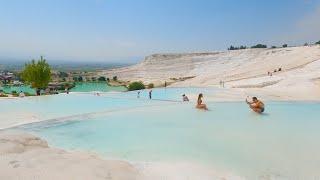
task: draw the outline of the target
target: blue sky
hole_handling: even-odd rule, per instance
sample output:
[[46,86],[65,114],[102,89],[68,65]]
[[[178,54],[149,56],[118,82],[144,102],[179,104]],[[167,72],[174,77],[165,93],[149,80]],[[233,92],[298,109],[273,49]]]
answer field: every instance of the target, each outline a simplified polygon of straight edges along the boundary
[[15,58],[35,58],[43,54],[47,59],[78,61],[135,61],[145,56],[153,53],[194,52],[224,50],[231,45],[246,45],[250,46],[257,43],[264,43],[270,45],[280,45],[284,43],[291,45],[298,45],[307,42],[314,42],[320,39],[320,0],[197,0],[30,0],[26,1],[20,0],[0,0],[0,57]]

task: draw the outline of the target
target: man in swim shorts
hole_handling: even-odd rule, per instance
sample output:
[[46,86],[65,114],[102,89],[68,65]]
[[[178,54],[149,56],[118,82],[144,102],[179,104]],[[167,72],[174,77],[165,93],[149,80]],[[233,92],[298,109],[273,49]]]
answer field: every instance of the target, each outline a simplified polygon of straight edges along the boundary
[[252,100],[252,102],[249,102],[246,98],[246,102],[252,110],[258,113],[263,113],[265,109],[265,106],[263,102],[257,99],[257,97],[253,97]]

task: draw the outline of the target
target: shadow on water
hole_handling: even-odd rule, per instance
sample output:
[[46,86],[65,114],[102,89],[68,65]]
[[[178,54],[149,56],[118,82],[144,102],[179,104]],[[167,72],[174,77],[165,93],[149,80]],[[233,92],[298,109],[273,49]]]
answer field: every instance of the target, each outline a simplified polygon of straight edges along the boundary
[[270,113],[262,112],[264,113],[258,114],[261,116],[270,116]]

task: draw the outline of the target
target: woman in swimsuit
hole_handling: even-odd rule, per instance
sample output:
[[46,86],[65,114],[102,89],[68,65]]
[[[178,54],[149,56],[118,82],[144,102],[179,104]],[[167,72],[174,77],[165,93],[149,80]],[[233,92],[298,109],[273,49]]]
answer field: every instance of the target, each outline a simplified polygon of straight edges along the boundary
[[208,110],[207,106],[205,105],[207,104],[203,104],[202,101],[203,95],[201,92],[198,97],[196,108],[201,109]]

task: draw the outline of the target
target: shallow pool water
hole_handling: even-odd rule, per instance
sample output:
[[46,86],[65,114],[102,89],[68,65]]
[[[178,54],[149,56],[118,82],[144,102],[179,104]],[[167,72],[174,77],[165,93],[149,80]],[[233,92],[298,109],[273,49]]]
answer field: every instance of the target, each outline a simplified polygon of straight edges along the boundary
[[[125,159],[131,161],[156,162],[193,162],[215,167],[251,179],[267,178],[276,179],[306,179],[319,177],[320,157],[318,152],[320,148],[319,133],[320,124],[319,117],[320,103],[296,102],[267,102],[266,113],[262,115],[255,114],[249,110],[246,104],[241,102],[217,103],[208,103],[210,110],[207,112],[195,109],[193,103],[135,100],[117,98],[109,106],[106,99],[103,103],[99,100],[94,102],[93,107],[100,107],[95,103],[99,103],[106,108],[112,107],[111,113],[101,114],[93,118],[84,116],[72,121],[57,121],[53,123],[45,122],[21,127],[24,129],[35,133],[47,139],[51,145],[70,150],[85,150],[95,152],[107,158]],[[97,97],[88,96],[70,100],[70,106],[80,107],[76,103],[88,101],[87,108],[92,112],[90,100]],[[67,104],[61,104],[62,111],[68,108]],[[51,100],[47,105],[54,104],[55,100]],[[86,110],[80,109],[81,113]],[[60,97],[55,95],[54,99]],[[123,97],[129,96],[126,93]]]
[[70,92],[85,92],[98,91],[103,92],[116,91],[120,91],[122,92],[128,90],[123,86],[110,86],[106,83],[100,82],[83,82],[81,83],[76,83],[76,86],[70,90],[72,91]]
[[[165,102],[158,102],[140,99],[140,100],[126,98],[115,98],[110,95],[108,96],[100,95],[102,96],[97,96],[92,93],[86,93],[84,94],[62,94],[51,96],[29,97],[25,98],[7,99],[2,99],[0,102],[0,127],[5,126],[8,120],[21,119],[26,119],[30,118],[35,119],[38,121],[42,120],[46,120],[73,117],[81,116],[91,114],[115,111],[146,106],[160,105]],[[117,96],[122,96],[120,95],[114,95]]]
[[14,91],[18,93],[22,92],[20,91],[31,94],[32,95],[36,94],[36,91],[32,88],[30,86],[24,85],[20,85],[22,86],[0,86],[0,91],[1,89],[4,93],[9,94],[11,94],[13,90]]
[[[188,87],[184,88],[178,87],[180,88],[169,87],[171,88],[153,88],[152,91],[152,99],[157,100],[179,101],[183,100],[182,99],[182,95],[184,94],[188,96],[190,95],[202,93],[206,95],[218,93],[223,90],[222,89],[214,88],[206,88]],[[122,99],[123,98],[137,98],[138,94],[138,92],[140,92],[140,96],[139,94],[140,99],[149,99],[149,95],[150,89],[145,89],[143,90],[136,91],[132,91],[125,93],[121,94]]]

